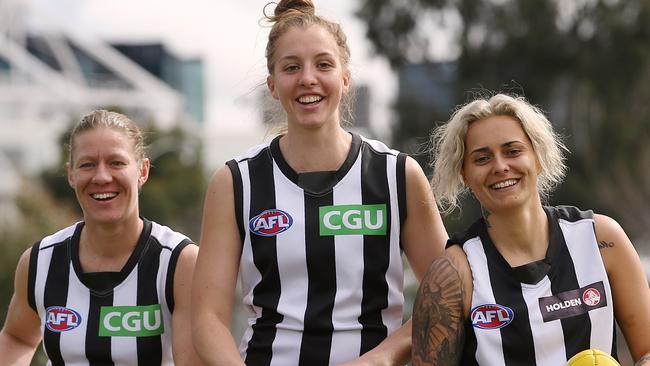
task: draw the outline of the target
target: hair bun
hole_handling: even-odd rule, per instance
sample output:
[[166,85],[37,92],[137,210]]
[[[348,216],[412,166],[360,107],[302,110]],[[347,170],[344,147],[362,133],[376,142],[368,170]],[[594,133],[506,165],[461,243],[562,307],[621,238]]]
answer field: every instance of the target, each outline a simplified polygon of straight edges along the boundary
[[311,15],[315,15],[315,6],[311,0],[282,0],[275,6],[273,20],[276,21],[284,15],[293,13],[298,12]]

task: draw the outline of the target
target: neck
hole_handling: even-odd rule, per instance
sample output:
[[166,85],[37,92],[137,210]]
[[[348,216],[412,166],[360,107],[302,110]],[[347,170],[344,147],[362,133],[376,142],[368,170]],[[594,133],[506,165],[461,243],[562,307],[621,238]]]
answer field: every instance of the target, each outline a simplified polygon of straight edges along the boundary
[[300,129],[289,130],[280,140],[280,149],[284,158],[291,167],[298,173],[320,171],[333,171],[338,170],[348,156],[352,141],[352,136],[338,125],[328,130],[323,128],[312,130]]
[[539,260],[545,258],[549,239],[548,220],[541,203],[527,209],[519,209],[506,212],[499,212],[489,213],[484,210],[484,216],[488,229],[488,233],[495,246],[512,267],[517,266]]
[[136,246],[144,225],[143,221],[138,216],[137,220],[132,220],[119,224],[107,226],[86,222],[80,236],[79,251],[79,258],[84,272],[116,271],[120,271],[130,256]]

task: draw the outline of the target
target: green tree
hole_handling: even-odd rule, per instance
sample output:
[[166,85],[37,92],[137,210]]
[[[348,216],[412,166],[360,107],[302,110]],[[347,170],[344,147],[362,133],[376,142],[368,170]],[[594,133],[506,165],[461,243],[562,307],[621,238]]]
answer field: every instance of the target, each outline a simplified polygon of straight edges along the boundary
[[452,39],[451,51],[458,54],[452,63],[456,69],[453,80],[445,85],[453,101],[446,107],[436,106],[434,101],[398,100],[396,107],[400,118],[394,126],[397,147],[413,145],[412,136],[426,136],[435,123],[448,119],[451,108],[484,89],[512,92],[525,96],[548,112],[556,127],[565,135],[572,152],[569,158],[570,172],[566,182],[554,197],[559,201],[593,208],[618,218],[633,238],[647,236],[647,228],[650,224],[650,179],[647,168],[650,164],[650,130],[646,126],[650,110],[650,0],[601,0],[579,1],[539,0],[419,0],[405,1],[383,0],[362,0],[357,15],[368,24],[367,34],[378,54],[387,58],[400,75],[414,64],[437,64],[430,50],[438,32],[443,32]]

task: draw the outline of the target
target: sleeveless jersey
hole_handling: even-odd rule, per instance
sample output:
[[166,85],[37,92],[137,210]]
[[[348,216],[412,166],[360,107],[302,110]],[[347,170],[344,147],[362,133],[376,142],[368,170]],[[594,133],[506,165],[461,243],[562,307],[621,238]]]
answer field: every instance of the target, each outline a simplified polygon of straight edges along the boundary
[[235,195],[235,209],[243,247],[240,264],[240,273],[244,303],[251,313],[240,347],[242,357],[248,365],[330,365],[353,359],[373,348],[389,334],[401,326],[403,299],[403,273],[400,242],[400,227],[405,218],[405,155],[389,149],[382,143],[353,134],[352,145],[347,158],[327,187],[317,193],[301,187],[301,176],[290,167],[281,155],[278,136],[269,144],[255,147],[243,155],[227,163],[233,175]]
[[133,252],[121,272],[115,273],[115,286],[110,285],[101,289],[81,269],[79,258],[79,238],[84,223],[80,222],[43,239],[32,247],[28,275],[28,303],[40,316],[43,335],[43,345],[49,360],[48,365],[173,365],[171,316],[174,308],[173,287],[174,270],[181,250],[192,242],[187,237],[155,222],[144,220],[143,231]]
[[466,325],[466,338],[461,364],[498,366],[565,365],[568,359],[582,350],[596,348],[616,356],[614,316],[611,289],[595,236],[593,213],[568,206],[544,207],[549,221],[549,246],[545,260],[550,266],[546,275],[536,284],[522,283],[489,238],[484,220],[480,219],[464,233],[452,236],[448,245],[462,245],[472,271],[473,280],[472,309]]

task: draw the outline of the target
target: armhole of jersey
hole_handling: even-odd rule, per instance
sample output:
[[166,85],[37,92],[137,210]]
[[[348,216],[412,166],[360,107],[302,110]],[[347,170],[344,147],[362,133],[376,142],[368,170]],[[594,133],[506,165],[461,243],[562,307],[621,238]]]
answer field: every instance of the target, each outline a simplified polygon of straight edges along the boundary
[[397,157],[397,164],[396,168],[397,170],[396,179],[398,198],[400,220],[400,224],[403,225],[407,217],[406,192],[406,174],[405,167],[407,155],[403,153],[399,153]]
[[165,285],[165,294],[168,306],[170,313],[173,313],[174,307],[174,279],[176,266],[181,253],[184,248],[192,243],[189,239],[185,239],[174,248],[170,257],[167,271],[167,275]]
[[28,271],[28,276],[27,293],[29,306],[36,312],[38,312],[36,307],[35,294],[35,287],[37,268],[38,257],[40,244],[40,240],[33,245],[31,250]]
[[243,186],[241,174],[237,163],[235,160],[231,160],[226,163],[231,172],[233,180],[233,184],[235,205],[235,213],[237,224],[239,231],[241,243],[245,242],[244,241],[245,235],[245,229],[243,221]]

